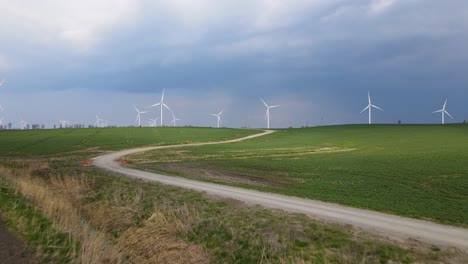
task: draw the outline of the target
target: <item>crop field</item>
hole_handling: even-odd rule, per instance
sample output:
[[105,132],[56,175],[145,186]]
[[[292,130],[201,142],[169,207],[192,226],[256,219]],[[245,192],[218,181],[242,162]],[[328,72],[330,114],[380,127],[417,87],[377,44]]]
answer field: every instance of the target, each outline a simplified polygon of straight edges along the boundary
[[350,125],[297,129],[280,130],[267,136],[239,143],[161,150],[138,154],[129,157],[133,162],[132,166],[159,172],[240,186],[289,195],[321,200],[357,207],[466,227],[468,226],[468,126],[464,125],[372,125]]
[[[106,150],[115,150],[141,146],[224,140],[246,136],[258,132],[253,130],[194,128],[105,128],[101,129],[68,129],[25,131],[0,131],[0,215],[2,222],[30,248],[34,258],[40,263],[259,263],[456,263],[468,259],[466,253],[413,241],[400,242],[347,226],[318,221],[302,215],[247,205],[233,200],[151,182],[134,180],[81,164],[84,158],[88,160]],[[376,179],[368,179],[368,196],[361,198],[367,186],[361,186],[365,176],[360,165],[351,166],[352,161],[362,157],[361,165],[373,166],[366,154],[381,152],[383,148],[398,149],[395,144],[379,142],[377,134],[386,133],[386,140],[394,140],[400,134],[408,136],[419,131],[420,127],[406,127],[406,132],[398,132],[399,127],[383,127],[346,126],[305,129],[280,130],[266,137],[239,143],[189,148],[182,147],[145,153],[133,157],[133,166],[211,181],[215,181],[301,196],[344,201],[346,185],[353,181],[342,179],[348,177],[355,180],[347,199],[361,207],[360,202],[376,199],[373,194],[378,186]],[[459,126],[448,126],[440,129],[439,138],[449,136],[446,151],[440,143],[432,150],[442,156],[441,164],[448,160],[457,171],[462,171],[461,159],[466,156],[462,141],[466,128]],[[430,201],[423,201],[428,207],[438,199],[449,209],[459,205],[459,212],[448,215],[447,219],[463,218],[466,213],[462,185],[467,183],[462,174],[455,183],[445,189],[459,190],[450,203],[437,197]],[[386,181],[386,188],[394,193],[406,182],[401,175],[399,184]],[[438,127],[430,127],[433,131],[425,136],[437,135]],[[421,148],[418,143],[411,140],[415,149]],[[462,225],[464,221],[448,222]],[[444,157],[451,152],[453,157]]]
[[241,137],[256,133],[254,130],[226,129],[165,127],[163,128],[95,128],[73,129],[25,130],[0,130],[0,156],[42,155],[60,153],[91,148],[98,148],[102,150],[115,150],[150,145],[158,145],[177,144],[193,142],[214,141],[219,141]]

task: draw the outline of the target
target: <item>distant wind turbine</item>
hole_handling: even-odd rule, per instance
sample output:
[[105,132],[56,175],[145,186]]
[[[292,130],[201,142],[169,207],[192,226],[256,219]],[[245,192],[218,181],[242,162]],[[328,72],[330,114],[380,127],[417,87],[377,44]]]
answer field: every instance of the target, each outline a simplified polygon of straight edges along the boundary
[[3,126],[3,122],[4,118],[5,117],[0,118],[0,126]]
[[445,101],[442,109],[432,112],[435,113],[441,112],[442,118],[442,124],[445,124],[445,116],[443,115],[447,114],[452,120],[454,118],[445,110],[447,102],[447,98]]
[[136,120],[134,121],[138,122],[138,126],[141,127],[141,114],[148,113],[145,111],[140,111],[134,106],[135,111],[136,109],[137,115]]
[[150,127],[155,127],[157,126],[157,122],[159,118],[154,118],[156,119],[149,119],[148,123]]
[[68,120],[59,120],[60,125],[62,128],[66,128],[66,127],[69,122]]
[[382,111],[384,111],[383,109],[379,108],[379,107],[372,104],[371,101],[370,93],[368,90],[368,105],[359,113],[363,113],[366,109],[367,110],[369,111],[368,115],[369,113],[369,124],[371,124],[371,111],[372,107],[378,109]]
[[273,108],[279,107],[279,105],[277,105],[269,106],[264,100],[260,98],[260,99],[267,108],[266,112],[265,119],[267,119],[267,127],[269,130],[270,126],[270,109]]
[[161,116],[160,114],[161,121],[160,119],[161,123],[160,121],[161,126],[163,126],[163,107],[167,108],[168,110],[172,112],[172,111],[164,102],[164,97],[165,89],[163,89],[162,98],[161,96],[161,101],[148,107],[149,108],[154,107],[159,105],[160,106],[160,110]]
[[172,123],[175,128],[176,126],[176,121],[180,121],[180,119],[176,118],[176,117],[172,111],[173,120],[172,118],[171,125]]
[[100,123],[104,121],[104,120],[98,117],[100,116],[96,115],[96,122],[94,124],[98,127],[102,127],[102,123]]
[[21,129],[24,129],[22,130],[26,129],[26,128],[28,124],[28,122],[27,122],[22,119],[21,119],[20,123],[21,127]]
[[209,114],[216,117],[217,117],[217,128],[219,128],[221,123],[221,114],[223,113],[224,109],[222,110],[217,114]]

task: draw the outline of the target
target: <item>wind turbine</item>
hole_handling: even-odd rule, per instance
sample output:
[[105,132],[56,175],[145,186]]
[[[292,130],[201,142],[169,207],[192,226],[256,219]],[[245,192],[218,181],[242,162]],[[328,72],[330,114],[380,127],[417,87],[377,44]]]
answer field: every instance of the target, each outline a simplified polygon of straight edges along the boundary
[[445,110],[447,102],[447,98],[445,101],[442,109],[432,112],[435,113],[441,112],[442,118],[442,124],[446,123],[445,122],[445,116],[443,115],[447,114],[452,120],[454,118]]
[[66,128],[66,125],[70,122],[67,120],[59,120],[59,122],[61,126],[61,128]]
[[4,118],[5,117],[0,118],[0,126],[3,126],[3,122]]
[[100,123],[104,121],[104,120],[98,117],[100,116],[96,115],[96,122],[94,124],[98,127],[102,127],[102,123]]
[[154,107],[159,105],[161,109],[160,110],[161,116],[160,114],[161,121],[160,123],[162,127],[163,125],[163,106],[168,109],[168,110],[172,112],[172,110],[165,104],[163,100],[164,100],[164,97],[165,89],[163,89],[162,98],[161,96],[161,101],[148,107],[149,108]]
[[216,117],[217,117],[217,128],[219,128],[221,123],[221,114],[223,113],[224,109],[222,110],[217,114],[209,114]]
[[21,129],[24,129],[22,130],[26,129],[26,128],[28,124],[27,122],[22,119],[21,119],[20,123],[21,127]]
[[277,105],[269,106],[264,100],[260,98],[260,99],[267,108],[266,115],[265,114],[265,119],[267,119],[267,127],[269,130],[270,126],[270,109],[273,108],[279,107],[279,105]]
[[148,124],[150,125],[148,126],[155,127],[157,126],[157,122],[159,118],[154,118],[156,119],[149,119]]
[[173,119],[171,122],[171,125],[172,123],[175,128],[176,126],[176,121],[179,121],[181,119],[176,118],[173,112],[172,111]]
[[134,106],[135,111],[136,109],[137,115],[136,120],[134,121],[138,121],[138,126],[141,127],[141,114],[148,113],[145,111],[140,111]]
[[384,111],[383,109],[379,108],[379,107],[372,104],[371,101],[370,93],[368,90],[368,105],[359,113],[363,113],[363,112],[368,109],[369,111],[369,124],[371,124],[371,111],[372,107],[378,109],[382,111]]

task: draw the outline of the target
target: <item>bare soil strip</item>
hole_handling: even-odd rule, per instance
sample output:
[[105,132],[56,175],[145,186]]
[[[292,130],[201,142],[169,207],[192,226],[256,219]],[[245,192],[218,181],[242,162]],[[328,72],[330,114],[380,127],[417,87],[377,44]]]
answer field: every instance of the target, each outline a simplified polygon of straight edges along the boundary
[[468,250],[468,229],[444,225],[431,222],[403,217],[328,203],[313,200],[268,193],[217,184],[202,182],[176,177],[141,171],[121,166],[116,160],[123,156],[157,149],[232,143],[266,135],[275,131],[268,131],[242,138],[219,142],[196,143],[192,144],[138,148],[110,153],[96,157],[93,161],[94,166],[128,176],[133,178],[159,182],[165,184],[195,190],[238,200],[251,204],[257,204],[269,208],[274,208],[296,213],[302,213],[315,218],[341,223],[353,225],[375,233],[396,238],[413,239],[441,246],[451,246],[464,250]]

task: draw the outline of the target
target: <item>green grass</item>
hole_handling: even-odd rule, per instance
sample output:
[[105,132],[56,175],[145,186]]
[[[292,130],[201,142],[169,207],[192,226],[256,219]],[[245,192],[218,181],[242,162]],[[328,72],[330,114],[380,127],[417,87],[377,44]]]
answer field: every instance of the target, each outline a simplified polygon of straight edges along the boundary
[[68,129],[30,130],[18,131],[20,130],[0,130],[0,156],[18,156],[41,155],[54,154],[77,150],[82,150],[88,148],[99,148],[105,150],[115,150],[150,145],[162,145],[209,141],[217,141],[241,137],[256,133],[256,130],[224,129],[200,128],[180,128],[176,127],[152,128],[136,128],[102,128]]
[[52,221],[47,218],[35,207],[33,203],[22,196],[14,192],[12,186],[4,179],[0,178],[0,209],[7,221],[7,225],[12,229],[21,234],[28,244],[35,247],[36,255],[43,263],[70,263],[79,250],[79,243],[70,237],[69,233],[63,233],[56,229]]
[[[411,217],[419,218],[468,227],[468,125],[401,125],[350,125],[297,129],[280,130],[271,135],[239,143],[224,145],[213,145],[178,149],[177,154],[168,150],[134,155],[133,157],[155,160],[153,164],[141,164],[142,168],[165,172],[172,171],[162,166],[167,162],[177,162],[190,166],[239,175],[239,178],[254,176],[265,184],[246,184],[241,182],[233,184],[267,191],[331,202]],[[175,170],[174,174],[180,175],[185,173]]]

